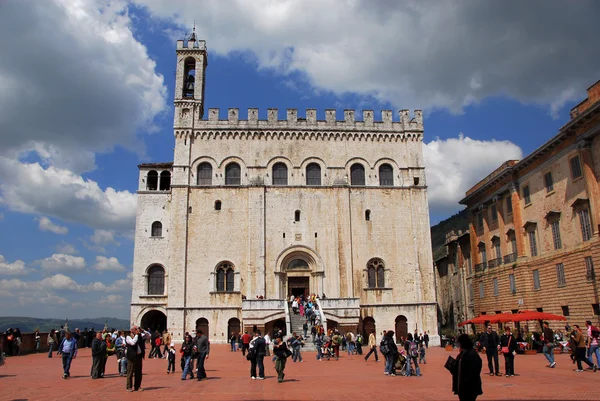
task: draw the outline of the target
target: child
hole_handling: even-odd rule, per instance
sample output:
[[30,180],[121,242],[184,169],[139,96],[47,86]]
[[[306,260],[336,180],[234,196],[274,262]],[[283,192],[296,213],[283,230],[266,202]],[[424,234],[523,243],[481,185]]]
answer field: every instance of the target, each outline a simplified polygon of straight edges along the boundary
[[424,363],[422,364],[426,364],[425,352],[425,348],[423,344],[421,342],[419,350],[419,364]]
[[172,371],[174,374],[175,370],[176,351],[174,345],[174,343],[170,343],[170,348],[168,352],[168,365],[167,374],[168,374]]

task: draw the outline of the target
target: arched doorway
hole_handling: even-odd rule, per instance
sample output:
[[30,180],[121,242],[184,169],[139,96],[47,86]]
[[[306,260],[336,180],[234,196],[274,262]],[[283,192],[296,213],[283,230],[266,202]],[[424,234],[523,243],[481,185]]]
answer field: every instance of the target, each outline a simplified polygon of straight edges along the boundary
[[407,338],[406,337],[408,333],[408,326],[407,319],[404,315],[400,315],[396,317],[395,322],[395,329],[396,341],[399,342],[401,337]]
[[232,333],[236,335],[240,334],[241,328],[240,320],[236,318],[230,318],[228,322],[228,336],[231,336]]
[[203,334],[209,337],[209,323],[207,319],[205,318],[199,318],[196,322],[196,331],[201,330]]
[[148,330],[152,332],[156,330],[160,332],[166,330],[167,326],[167,319],[166,315],[162,312],[158,310],[150,310],[143,315],[141,319],[140,326],[144,329]]
[[333,320],[327,319],[326,324],[327,322],[327,330],[333,330],[337,329],[339,323]]
[[273,338],[274,334],[280,330],[281,330],[284,336],[288,334],[287,331],[285,319],[277,319],[277,320],[269,322],[266,323],[265,328],[265,332],[270,334],[271,338]]
[[375,321],[372,317],[368,316],[363,319],[363,328],[362,333],[364,338],[367,339],[372,332],[376,330]]

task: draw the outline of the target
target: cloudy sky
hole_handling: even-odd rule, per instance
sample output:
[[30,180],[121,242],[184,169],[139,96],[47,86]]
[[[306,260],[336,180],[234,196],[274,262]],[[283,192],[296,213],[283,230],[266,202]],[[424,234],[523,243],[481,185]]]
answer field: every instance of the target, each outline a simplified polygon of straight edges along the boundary
[[568,110],[586,96],[586,89],[600,78],[600,48],[594,41],[600,36],[599,1],[485,1],[307,0],[303,1],[163,0],[105,1],[80,0],[0,1],[0,300],[3,314],[48,317],[128,317],[136,200],[137,164],[146,161],[173,160],[172,108],[175,62],[174,44],[196,23],[198,36],[206,40],[209,51],[205,107],[258,107],[263,119],[267,108],[317,109],[323,119],[325,109],[424,109],[425,151],[432,224],[460,210],[457,202],[469,187],[507,159],[521,158],[555,134],[568,118]]

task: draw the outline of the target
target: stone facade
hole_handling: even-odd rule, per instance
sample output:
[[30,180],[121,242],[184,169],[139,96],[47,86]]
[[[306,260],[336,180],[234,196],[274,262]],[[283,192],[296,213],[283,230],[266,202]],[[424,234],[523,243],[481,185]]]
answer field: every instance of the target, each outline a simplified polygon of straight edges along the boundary
[[[328,324],[357,331],[375,323],[377,329],[428,330],[433,344],[438,340],[435,291],[430,238],[426,180],[422,152],[423,125],[421,112],[400,111],[398,120],[387,110],[381,112],[381,121],[375,121],[373,110],[363,111],[363,121],[356,121],[354,111],[346,110],[340,122],[334,110],[325,110],[325,121],[318,120],[316,110],[310,108],[302,118],[295,109],[288,109],[286,119],[280,121],[278,109],[268,109],[268,120],[258,120],[258,109],[249,109],[247,119],[240,119],[238,109],[228,109],[227,118],[222,120],[218,109],[208,109],[208,119],[204,119],[204,85],[207,56],[205,41],[178,41],[174,124],[175,146],[173,163],[140,165],[131,321],[172,331],[177,340],[186,332],[201,326],[213,342],[226,342],[230,331],[256,327],[266,331],[289,322],[286,300],[292,292],[319,293],[321,308]],[[169,185],[158,186],[153,183],[156,175],[170,178]]]
[[[570,121],[560,129],[559,133],[521,161],[508,161],[468,191],[461,202],[471,211],[470,234],[471,256],[475,266],[474,271],[467,278],[467,286],[474,295],[475,312],[490,314],[523,310],[539,310],[566,316],[570,324],[582,324],[588,319],[600,323],[598,288],[600,282],[593,271],[600,263],[600,242],[598,230],[600,219],[600,194],[598,182],[600,172],[600,81],[588,89],[588,97],[572,110]],[[563,322],[550,322],[556,327],[565,327]]]

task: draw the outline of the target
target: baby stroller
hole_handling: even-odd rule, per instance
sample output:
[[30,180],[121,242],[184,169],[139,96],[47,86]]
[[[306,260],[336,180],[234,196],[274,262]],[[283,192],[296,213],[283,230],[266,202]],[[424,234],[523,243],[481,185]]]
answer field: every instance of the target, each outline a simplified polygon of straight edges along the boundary
[[338,359],[335,354],[332,343],[331,339],[327,339],[327,340],[322,348],[322,359],[325,359],[330,360],[330,358],[335,358],[337,361]]
[[[404,350],[401,350],[398,356],[398,360],[396,361],[395,368],[397,372],[404,376],[406,375],[406,364],[409,363],[409,359],[408,359]],[[415,375],[414,367],[411,365],[410,371],[411,375]]]

